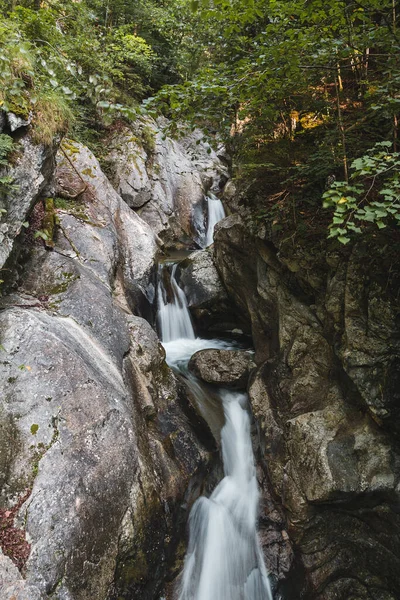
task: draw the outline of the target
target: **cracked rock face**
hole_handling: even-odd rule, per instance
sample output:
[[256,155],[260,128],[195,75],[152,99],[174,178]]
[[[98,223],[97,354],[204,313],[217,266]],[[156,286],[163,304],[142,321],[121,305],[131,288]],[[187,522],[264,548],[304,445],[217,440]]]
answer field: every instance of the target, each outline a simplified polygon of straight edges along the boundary
[[107,285],[111,286],[117,266],[120,271],[128,302],[134,312],[148,316],[155,293],[154,282],[155,278],[154,263],[158,248],[156,238],[150,227],[123,202],[101,170],[98,161],[90,151],[78,143],[70,142],[64,145],[64,153],[59,152],[57,169],[55,175],[58,186],[57,191],[60,195],[68,198],[73,190],[84,190],[87,198],[83,217],[74,208],[74,200],[71,200],[72,210],[59,212],[61,232],[58,242],[61,250],[69,255],[75,257],[89,269]]
[[[285,525],[273,529],[270,514],[274,514],[273,503],[266,502],[261,519],[263,546],[280,590],[288,589],[288,599],[300,597],[315,600],[381,599],[394,600],[398,597],[400,565],[400,521],[397,508],[399,502],[400,458],[394,433],[397,429],[396,377],[391,374],[398,360],[397,326],[393,299],[385,293],[378,274],[365,265],[365,248],[356,246],[346,259],[337,260],[327,255],[323,272],[318,270],[315,257],[307,262],[305,249],[296,250],[297,256],[275,251],[270,241],[252,237],[238,216],[225,218],[217,227],[214,246],[216,265],[228,292],[251,323],[258,367],[251,379],[249,390],[250,402],[258,426],[259,456],[266,478],[262,493],[268,498],[270,488],[283,509]],[[282,564],[276,564],[268,558],[271,528],[276,538],[276,547],[283,549],[285,535],[290,540],[294,561],[286,560],[291,555],[284,551]]]
[[7,212],[1,215],[0,224],[0,269],[4,266],[11,254],[14,246],[14,241],[20,232],[23,224],[41,193],[50,180],[54,166],[55,153],[53,148],[35,144],[25,135],[16,146],[18,157],[17,163],[2,169],[1,175],[11,177],[13,189],[8,193],[6,197],[0,200],[0,207]]
[[167,240],[172,239],[189,243],[197,234],[193,227],[193,215],[198,212],[203,213],[205,193],[213,186],[218,188],[220,180],[226,181],[228,172],[215,153],[203,143],[196,146],[198,134],[179,142],[164,135],[162,128],[149,118],[143,122],[122,130],[115,134],[109,145],[111,149],[107,158],[107,162],[115,188],[128,205],[137,211],[143,220],[150,225],[154,232]]
[[[1,299],[0,330],[2,349],[0,355],[0,431],[7,434],[0,437],[0,493],[3,505],[13,506],[26,489],[32,491],[20,511],[18,525],[24,528],[32,550],[26,565],[25,582],[14,584],[32,592],[29,600],[103,600],[138,597],[151,600],[158,594],[183,530],[174,529],[189,481],[210,459],[209,449],[199,442],[186,415],[189,411],[186,399],[164,359],[164,353],[150,324],[140,316],[150,310],[154,292],[154,259],[157,248],[156,238],[148,224],[132,211],[111,186],[92,154],[85,147],[68,141],[59,157],[57,175],[58,194],[68,199],[64,208],[57,209],[59,224],[52,252],[36,246],[21,278],[19,289]],[[17,600],[26,600],[23,590]]]

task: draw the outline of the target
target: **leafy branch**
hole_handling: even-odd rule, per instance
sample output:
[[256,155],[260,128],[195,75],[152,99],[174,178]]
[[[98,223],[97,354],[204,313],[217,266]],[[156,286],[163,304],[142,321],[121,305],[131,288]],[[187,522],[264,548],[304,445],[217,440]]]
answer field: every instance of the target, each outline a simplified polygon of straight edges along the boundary
[[323,195],[323,207],[334,210],[333,217],[328,238],[337,238],[340,243],[347,244],[350,240],[352,234],[360,234],[367,224],[377,225],[378,229],[383,229],[391,223],[400,224],[400,153],[390,151],[391,142],[386,141],[378,143],[363,156],[353,161],[350,167],[351,172],[350,183],[343,181],[335,181]]

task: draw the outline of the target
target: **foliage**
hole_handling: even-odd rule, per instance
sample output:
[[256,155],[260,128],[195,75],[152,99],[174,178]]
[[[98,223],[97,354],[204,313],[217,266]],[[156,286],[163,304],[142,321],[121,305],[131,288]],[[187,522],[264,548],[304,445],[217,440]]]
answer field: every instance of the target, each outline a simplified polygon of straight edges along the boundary
[[[39,1],[33,0],[13,0],[5,3],[0,23],[0,108],[25,116],[32,113],[36,139],[47,143],[53,132],[64,132],[67,121],[75,124],[72,132],[85,141],[92,141],[101,130],[116,118],[134,119],[141,112],[140,101],[160,88],[164,83],[175,83],[190,71],[190,65],[188,36],[192,34],[192,24],[196,19],[184,0],[173,0],[166,4],[153,0],[140,0],[132,4],[121,0],[111,0],[105,5],[101,0],[83,0],[79,3],[65,0]],[[53,121],[48,108],[48,99],[54,100],[55,112]]]
[[17,114],[25,114],[29,111],[30,103],[27,88],[34,74],[33,67],[33,61],[29,42],[23,38],[14,24],[7,21],[0,21],[0,108],[6,111],[12,110]]
[[25,538],[25,531],[18,528],[14,522],[22,505],[29,497],[31,493],[31,488],[19,497],[14,505],[10,509],[0,508],[0,545],[5,556],[9,557],[20,570],[22,570],[30,554],[30,545]]
[[129,25],[128,29],[125,27],[119,29],[112,35],[110,40],[107,45],[108,52],[112,53],[112,63],[108,68],[108,73],[111,78],[121,86],[124,91],[140,98],[149,89],[148,84],[156,57],[152,49],[143,38],[129,32]]
[[156,147],[156,142],[154,130],[149,126],[145,125],[142,130],[141,134],[143,147],[147,155],[151,155],[154,154]]
[[[9,136],[5,134],[0,134],[0,169],[7,166],[8,164],[9,155],[12,150],[13,146],[13,139]],[[0,173],[0,199],[13,189],[12,178],[6,174],[2,175]],[[2,214],[6,212],[4,208],[0,208],[0,219]]]
[[150,103],[155,103],[176,123],[189,120],[221,135],[235,158],[235,176],[240,179],[265,179],[267,173],[278,191],[283,183],[296,188],[296,198],[306,198],[318,206],[328,178],[348,180],[350,163],[357,157],[362,156],[376,143],[392,140],[397,151],[398,121],[397,113],[400,101],[399,37],[397,31],[397,5],[391,0],[334,0],[328,3],[317,0],[260,0],[256,2],[249,0],[193,0],[191,5],[212,30],[221,32],[219,36],[211,35],[208,44],[203,46],[203,59],[193,79],[177,85],[164,87]]
[[[398,10],[395,0],[306,0],[138,0],[130,3],[125,0],[82,0],[78,3],[65,0],[6,0],[0,20],[0,107],[23,116],[31,115],[34,139],[49,143],[55,134],[67,131],[96,150],[101,149],[104,132],[117,119],[135,119],[140,114],[154,115],[161,110],[171,121],[171,132],[179,133],[185,121],[223,139],[234,159],[233,170],[239,182],[263,181],[270,191],[270,198],[288,188],[294,223],[298,222],[296,215],[305,202],[318,213],[322,197],[336,212],[328,235],[344,243],[352,235],[368,229],[372,225],[391,227],[396,221],[396,196],[381,192],[386,189],[396,195],[395,168],[379,173],[383,142],[393,142],[392,161],[397,162],[400,89]],[[155,140],[142,136],[150,151]],[[338,180],[325,194],[327,180]]]
[[74,121],[74,115],[70,104],[62,94],[55,90],[49,90],[38,94],[36,98],[35,108],[33,122],[33,140],[39,143],[51,144],[57,134],[65,134]]
[[390,221],[394,220],[400,223],[400,152],[390,152],[391,142],[382,142],[377,144],[363,156],[353,161],[351,165],[352,172],[350,180],[355,183],[350,184],[344,181],[335,181],[323,195],[324,207],[334,209],[333,221],[330,227],[329,237],[336,237],[341,243],[346,244],[350,241],[350,233],[361,233],[363,226],[370,223],[374,224],[380,229],[385,228]]
[[8,164],[8,156],[11,151],[13,147],[13,140],[11,136],[4,134],[0,134],[0,167],[5,166]]

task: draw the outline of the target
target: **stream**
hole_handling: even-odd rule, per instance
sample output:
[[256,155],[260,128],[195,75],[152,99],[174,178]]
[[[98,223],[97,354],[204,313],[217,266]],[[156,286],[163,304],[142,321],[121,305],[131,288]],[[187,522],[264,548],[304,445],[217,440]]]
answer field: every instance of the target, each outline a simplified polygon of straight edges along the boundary
[[[220,388],[211,396],[205,386],[188,370],[188,362],[195,352],[209,348],[220,349],[236,349],[235,343],[217,339],[203,339],[196,337],[184,292],[176,281],[177,263],[166,260],[159,267],[158,304],[158,325],[168,364],[184,379],[197,403],[197,408],[208,423],[215,437],[221,442],[224,476],[209,498],[202,496],[193,504],[189,519],[189,543],[177,594],[178,600],[272,600],[271,589],[256,531],[259,500],[259,495],[250,432],[250,422],[247,394]],[[224,214],[222,204],[214,197],[207,202],[213,213],[209,217],[205,245],[209,245],[215,224]],[[218,423],[215,414],[222,406],[224,423]]]

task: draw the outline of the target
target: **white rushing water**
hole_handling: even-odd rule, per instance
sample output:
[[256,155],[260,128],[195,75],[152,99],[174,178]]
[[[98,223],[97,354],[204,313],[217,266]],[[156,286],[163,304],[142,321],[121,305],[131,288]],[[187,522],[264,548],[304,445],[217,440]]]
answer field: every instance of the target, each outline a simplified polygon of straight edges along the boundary
[[271,590],[259,544],[256,529],[258,502],[259,497],[251,443],[249,415],[246,409],[247,395],[236,392],[221,391],[226,421],[221,433],[221,441],[225,476],[208,499],[200,496],[192,508],[189,521],[190,531],[189,542],[178,600],[272,600]]
[[223,205],[220,199],[210,192],[207,197],[208,213],[208,222],[206,234],[205,239],[205,247],[207,247],[213,243],[213,237],[215,225],[222,219],[225,217],[225,213]]
[[[189,543],[178,594],[179,600],[272,600],[272,594],[256,531],[259,496],[250,433],[250,420],[247,408],[247,396],[241,393],[220,389],[218,394],[223,406],[225,423],[221,431],[221,443],[225,476],[208,499],[202,495],[195,503],[191,511],[189,521]],[[187,364],[193,353],[206,348],[229,348],[233,345],[221,340],[206,340],[195,337],[183,292],[175,280],[176,264],[171,271],[170,295],[164,288],[164,277],[159,277],[159,323],[162,341],[166,351],[168,363],[186,377],[188,386],[193,386],[194,375],[188,378]],[[197,379],[195,385],[202,386]]]
[[161,338],[163,342],[168,342],[182,338],[195,340],[195,336],[191,319],[187,305],[187,301],[184,292],[178,285],[175,278],[177,263],[172,268],[170,278],[169,295],[162,279],[163,269],[160,265],[159,274],[158,297],[158,322],[161,334]]

